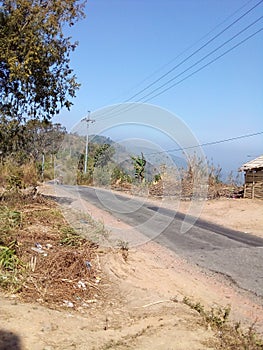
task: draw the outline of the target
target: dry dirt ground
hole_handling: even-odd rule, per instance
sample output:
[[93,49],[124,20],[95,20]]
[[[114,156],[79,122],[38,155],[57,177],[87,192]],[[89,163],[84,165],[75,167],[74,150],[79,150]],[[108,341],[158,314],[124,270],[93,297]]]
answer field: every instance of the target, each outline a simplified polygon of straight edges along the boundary
[[[256,326],[259,332],[263,332],[263,312],[262,303],[239,291],[224,277],[206,273],[197,267],[190,265],[170,251],[152,242],[148,242],[129,249],[127,259],[123,258],[120,250],[104,248],[99,255],[99,263],[103,271],[101,283],[104,287],[104,294],[100,301],[91,302],[87,308],[76,310],[71,309],[57,310],[44,307],[32,300],[32,303],[22,303],[17,297],[0,295],[0,350],[9,349],[19,350],[88,349],[155,349],[174,350],[216,349],[216,339],[212,330],[204,324],[198,313],[182,303],[184,296],[200,302],[208,308],[217,306],[224,307],[231,304],[231,317],[233,321],[241,320],[245,327],[257,320]],[[263,201],[235,200],[224,200],[205,202],[201,217],[221,225],[263,236],[262,230],[263,226]],[[75,199],[71,204],[75,209],[83,207],[97,220],[103,221],[106,226],[119,225],[124,231],[127,227],[124,223],[119,222],[104,212],[87,203],[83,204],[79,199]],[[59,195],[50,188],[45,187],[40,190],[47,195]],[[180,203],[180,211],[186,211],[188,203]],[[167,203],[171,208],[174,203]],[[60,196],[66,195],[61,191]]]
[[[263,201],[255,199],[254,200],[248,199],[224,199],[210,200],[205,202],[200,216],[202,219],[227,227],[237,230],[245,232],[262,237],[263,237]],[[188,207],[187,202],[181,202],[179,210],[185,213]]]

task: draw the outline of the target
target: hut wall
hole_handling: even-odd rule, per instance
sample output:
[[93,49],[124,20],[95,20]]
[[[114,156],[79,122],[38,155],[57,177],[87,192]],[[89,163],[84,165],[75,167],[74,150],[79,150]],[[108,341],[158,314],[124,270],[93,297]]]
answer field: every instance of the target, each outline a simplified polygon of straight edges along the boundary
[[262,169],[258,171],[247,171],[245,175],[245,182],[244,197],[254,199],[254,198],[263,199],[263,169]]

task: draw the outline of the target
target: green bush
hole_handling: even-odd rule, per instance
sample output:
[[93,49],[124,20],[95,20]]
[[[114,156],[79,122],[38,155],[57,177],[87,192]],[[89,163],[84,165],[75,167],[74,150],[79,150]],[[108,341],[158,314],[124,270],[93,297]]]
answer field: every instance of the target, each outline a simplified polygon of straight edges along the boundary
[[20,212],[11,210],[11,209],[5,206],[1,206],[0,209],[0,245],[8,245],[12,239],[14,229],[15,229],[22,224],[22,217]]
[[16,254],[16,250],[14,248],[15,246],[15,242],[10,242],[12,243],[8,246],[0,246],[0,268],[11,271],[14,271],[21,263]]

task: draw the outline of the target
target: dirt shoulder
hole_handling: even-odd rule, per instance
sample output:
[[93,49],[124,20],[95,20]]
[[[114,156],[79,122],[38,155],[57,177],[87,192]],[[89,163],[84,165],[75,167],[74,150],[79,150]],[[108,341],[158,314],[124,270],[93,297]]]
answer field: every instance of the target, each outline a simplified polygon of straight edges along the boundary
[[[252,199],[229,199],[223,198],[221,199],[205,201],[200,217],[200,218],[225,227],[263,237],[263,200]],[[180,205],[179,211],[186,213],[188,209],[189,204],[186,202],[181,202]]]
[[[5,298],[1,295],[1,324],[0,341],[4,336],[6,347],[0,347],[2,349],[38,350],[69,349],[157,349],[195,350],[210,349],[219,349],[218,340],[208,324],[204,323],[199,314],[183,303],[183,298],[186,296],[199,301],[207,307],[223,307],[231,303],[232,309],[232,319],[242,320],[246,325],[250,325],[258,318],[258,326],[262,326],[262,308],[236,292],[228,285],[220,281],[215,277],[206,275],[201,271],[190,266],[163,248],[157,247],[152,244],[146,244],[136,251],[129,252],[128,259],[124,261],[120,252],[109,252],[100,256],[100,263],[104,268],[104,278],[101,283],[107,282],[110,286],[100,303],[92,303],[88,308],[75,310],[56,310],[44,307],[36,303],[24,303],[15,298]],[[9,345],[19,340],[20,346]]]
[[[262,237],[263,237],[263,200],[258,199],[230,198],[219,198],[195,203],[197,208],[198,218],[232,229]],[[173,198],[161,199],[149,196],[146,198],[141,198],[153,204],[157,204],[163,207],[178,211],[179,212],[192,215],[195,212],[191,209],[192,201],[174,200]],[[115,191],[116,194],[120,193],[122,195],[132,198],[133,196],[128,193],[119,192]]]
[[[39,349],[47,350],[60,349],[174,349],[182,350],[199,349],[218,349],[218,340],[209,325],[205,324],[199,314],[187,306],[183,301],[186,296],[208,307],[206,308],[232,306],[231,318],[234,322],[239,320],[247,326],[257,320],[256,328],[263,332],[263,307],[257,300],[252,300],[245,294],[235,289],[231,282],[221,276],[206,273],[197,267],[191,265],[168,250],[153,242],[149,242],[128,250],[125,260],[121,250],[103,248],[97,255],[97,263],[101,268],[101,284],[103,291],[102,296],[84,308],[72,309],[55,309],[43,307],[34,299],[29,303],[21,302],[17,296],[0,296],[0,349],[30,350]],[[206,203],[201,217],[213,222],[243,231],[260,234],[262,225],[262,202],[253,202],[255,220],[244,229],[240,221],[245,216],[250,214],[250,210],[244,201],[244,213],[240,216],[240,204],[242,200],[225,200]],[[108,214],[87,203],[83,203],[75,198],[71,204],[72,208],[86,210],[95,219],[110,225],[118,225],[124,232],[127,227]],[[50,187],[44,187],[41,191],[47,195],[59,195]],[[180,211],[187,210],[187,203],[180,206]],[[67,194],[60,193],[62,198]]]

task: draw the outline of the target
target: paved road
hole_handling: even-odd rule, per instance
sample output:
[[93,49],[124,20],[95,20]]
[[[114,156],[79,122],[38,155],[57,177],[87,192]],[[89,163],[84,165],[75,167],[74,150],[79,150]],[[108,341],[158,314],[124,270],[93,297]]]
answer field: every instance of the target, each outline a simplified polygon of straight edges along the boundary
[[[111,213],[113,216],[134,227],[146,236],[174,251],[179,255],[196,264],[207,269],[224,274],[237,284],[241,288],[252,292],[263,299],[263,239],[240,232],[228,229],[200,220],[199,219],[188,232],[183,234],[181,232],[182,221],[186,218],[184,215],[169,209],[160,208],[139,200],[129,199],[124,196],[113,194],[109,191],[95,189],[84,187],[78,187],[78,191],[81,197],[99,208]],[[74,191],[75,187],[63,186],[63,188],[70,192]]]

